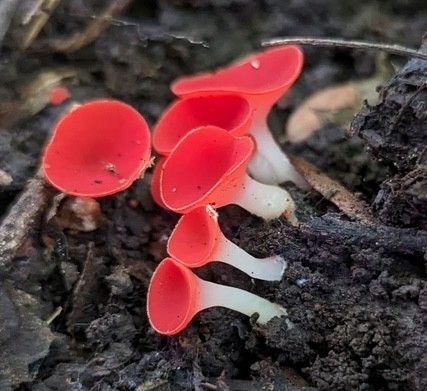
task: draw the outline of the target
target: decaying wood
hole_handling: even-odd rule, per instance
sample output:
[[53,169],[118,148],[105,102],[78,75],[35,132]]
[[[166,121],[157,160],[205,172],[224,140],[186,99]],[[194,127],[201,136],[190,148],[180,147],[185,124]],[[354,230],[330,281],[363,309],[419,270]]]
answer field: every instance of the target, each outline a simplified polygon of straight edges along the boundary
[[23,244],[25,240],[33,234],[33,230],[38,228],[39,224],[39,220],[44,211],[48,201],[50,192],[49,192],[44,179],[40,171],[35,176],[28,184],[26,188],[4,218],[0,225],[0,273],[6,272],[9,268],[19,249]]
[[[380,92],[380,102],[373,106],[366,104],[360,113],[356,115],[351,128],[352,134],[357,134],[364,140],[369,148],[369,152],[384,166],[388,167],[392,174],[381,186],[373,205],[382,223],[403,226],[427,229],[427,99],[427,60],[415,58],[410,60]],[[421,47],[420,53],[427,54],[427,36]]]
[[398,228],[381,225],[369,226],[355,222],[345,221],[339,218],[335,215],[328,215],[311,220],[309,224],[301,224],[300,229],[305,237],[332,244],[333,245],[337,243],[351,245],[355,247],[379,249],[387,249],[387,252],[391,253],[421,257],[427,252],[427,231],[412,229]]
[[208,391],[258,391],[262,390],[281,391],[316,391],[318,388],[308,387],[302,387],[290,385],[288,382],[278,381],[274,383],[270,383],[259,381],[255,381],[232,379],[228,379],[226,380],[228,388],[227,389],[223,388],[219,385],[207,382],[202,384],[204,388]]

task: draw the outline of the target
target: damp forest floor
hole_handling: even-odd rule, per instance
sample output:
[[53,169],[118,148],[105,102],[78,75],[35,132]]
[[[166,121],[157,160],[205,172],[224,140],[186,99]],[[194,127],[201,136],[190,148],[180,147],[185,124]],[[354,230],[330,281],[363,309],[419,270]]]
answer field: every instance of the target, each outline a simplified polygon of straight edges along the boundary
[[[0,8],[0,391],[97,390],[178,391],[427,390],[427,60],[388,56],[394,72],[383,84],[374,87],[374,96],[355,109],[351,128],[330,122],[301,143],[291,144],[285,138],[284,125],[289,114],[310,94],[337,83],[357,82],[375,75],[378,51],[304,46],[305,62],[304,71],[285,101],[272,110],[270,125],[281,146],[315,178],[316,186],[306,192],[285,183],[295,200],[301,225],[295,229],[282,218],[265,222],[232,205],[220,210],[220,224],[227,237],[258,258],[280,253],[290,265],[280,283],[255,281],[219,262],[198,272],[204,279],[245,289],[286,307],[294,327],[289,331],[283,318],[276,318],[263,327],[242,315],[220,307],[202,311],[180,335],[166,338],[150,329],[145,308],[148,283],[157,264],[165,255],[165,243],[179,216],[159,208],[149,196],[150,171],[123,193],[99,199],[103,219],[92,233],[63,228],[51,213],[56,193],[38,174],[40,153],[55,121],[71,101],[55,107],[46,104],[46,85],[57,82],[68,87],[72,101],[79,102],[98,97],[114,97],[135,106],[152,126],[172,97],[168,84],[178,76],[215,68],[259,48],[263,39],[288,36],[334,37],[404,45],[427,53],[427,43],[422,42],[427,26],[427,4],[423,1],[262,0],[88,1],[48,1],[32,14],[27,1],[4,1]],[[50,16],[39,32],[28,20],[44,14]],[[341,184],[348,190],[343,200],[336,196]]]

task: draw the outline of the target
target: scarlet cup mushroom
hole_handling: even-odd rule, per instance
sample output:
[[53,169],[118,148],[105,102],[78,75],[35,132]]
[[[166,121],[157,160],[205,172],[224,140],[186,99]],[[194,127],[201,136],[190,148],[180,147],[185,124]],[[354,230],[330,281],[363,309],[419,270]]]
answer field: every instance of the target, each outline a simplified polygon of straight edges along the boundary
[[180,99],[171,104],[164,112],[154,128],[153,135],[153,145],[155,150],[162,155],[169,155],[174,147],[180,140],[184,136],[190,131],[200,126],[211,125],[217,126],[227,130],[232,134],[236,136],[240,136],[248,132],[252,119],[252,108],[250,104],[246,99],[239,95],[227,94],[219,95],[208,95],[200,97],[191,97]]
[[230,204],[237,204],[253,214],[266,219],[276,218],[283,214],[293,223],[296,223],[293,200],[287,191],[277,186],[266,185],[256,181],[246,174],[246,168],[254,150],[254,142],[250,136],[234,137],[225,130],[214,126],[207,126],[195,129],[183,137],[165,161],[161,171],[159,181],[161,199],[166,207],[173,211],[180,213],[187,213],[198,207],[210,204],[216,208]]
[[150,155],[151,149],[149,128],[143,117],[132,107],[122,102],[115,100],[102,99],[88,102],[78,106],[65,114],[55,125],[52,136],[44,151],[42,159],[42,166],[45,176],[52,185],[63,192],[73,195],[96,197],[106,196],[124,190],[143,174],[145,170],[150,164]]
[[167,208],[163,201],[161,197],[160,188],[160,176],[163,169],[163,166],[166,159],[164,157],[162,158],[156,159],[156,163],[154,164],[150,185],[151,194],[154,201],[161,207],[165,209],[167,209]]
[[[218,306],[228,308],[242,313],[248,316],[258,313],[257,323],[265,324],[274,317],[286,316],[287,312],[284,308],[267,300],[246,291],[236,288],[217,284],[200,279],[186,267],[170,258],[165,258],[158,266],[151,279],[148,290],[147,299],[147,312],[151,326],[159,333],[167,335],[173,335],[183,330],[197,313],[205,309]],[[291,327],[289,320],[286,324]]]
[[210,206],[205,206],[196,209],[187,214],[182,216],[175,227],[169,239],[167,246],[168,255],[190,268],[195,268],[203,266],[210,262],[221,262],[226,263],[241,270],[250,276],[254,278],[270,281],[276,281],[281,280],[283,273],[287,266],[283,258],[277,255],[262,259],[256,258],[248,253],[226,238],[220,229],[218,222],[218,213]]
[[306,187],[307,183],[295,170],[272,136],[267,123],[267,117],[273,105],[290,87],[298,77],[301,71],[303,63],[303,54],[299,47],[290,45],[266,50],[250,56],[227,67],[211,72],[178,78],[171,86],[172,91],[179,97],[187,97],[229,93],[239,94],[250,102],[254,111],[254,116],[250,132],[255,139],[257,147],[257,153],[249,165],[249,171],[254,178],[264,183],[271,184],[277,184],[287,181],[291,181],[301,187]]

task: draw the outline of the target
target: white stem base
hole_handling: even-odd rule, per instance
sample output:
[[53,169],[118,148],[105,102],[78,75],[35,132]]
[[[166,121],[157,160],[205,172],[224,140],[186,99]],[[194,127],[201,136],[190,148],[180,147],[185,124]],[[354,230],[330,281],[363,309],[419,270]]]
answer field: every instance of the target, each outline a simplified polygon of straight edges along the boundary
[[240,206],[249,212],[266,220],[277,218],[283,215],[293,224],[297,226],[298,222],[294,214],[295,206],[291,196],[287,191],[277,186],[267,185],[256,181],[247,175],[246,174],[241,185],[242,189],[232,202]]
[[242,271],[250,276],[250,277],[267,281],[280,281],[287,266],[287,264],[281,256],[277,255],[261,259],[253,256],[248,253],[224,236],[218,238],[219,242],[213,255],[214,261],[219,261],[230,265]]
[[[225,307],[242,313],[250,317],[255,313],[259,313],[258,323],[265,324],[274,317],[287,316],[286,309],[278,305],[251,293],[240,289],[213,283],[198,278],[199,285],[196,294],[198,295],[196,305],[198,311],[212,307]],[[291,328],[291,323],[287,322],[288,327]]]
[[269,129],[266,124],[252,126],[250,133],[254,137],[256,144],[256,153],[248,166],[248,170],[252,177],[261,182],[267,184],[276,185],[288,181],[292,182],[302,189],[306,190],[311,187],[304,179],[294,168],[284,152],[280,148],[274,139]]

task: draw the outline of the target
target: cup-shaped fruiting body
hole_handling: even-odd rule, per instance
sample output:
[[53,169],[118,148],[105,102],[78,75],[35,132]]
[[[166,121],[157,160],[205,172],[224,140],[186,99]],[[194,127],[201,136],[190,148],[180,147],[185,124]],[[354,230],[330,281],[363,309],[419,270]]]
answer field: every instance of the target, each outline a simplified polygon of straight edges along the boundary
[[246,174],[246,168],[254,149],[254,142],[250,136],[234,137],[225,130],[214,126],[207,126],[195,129],[183,137],[163,164],[159,178],[161,199],[167,208],[178,213],[187,213],[198,207],[210,204],[217,208],[230,204],[237,204],[253,214],[266,219],[276,218],[283,214],[292,222],[295,223],[294,208],[294,203],[288,192],[277,186],[265,185],[254,180]]
[[160,159],[156,159],[153,169],[152,174],[150,185],[150,189],[152,197],[156,204],[163,208],[167,209],[167,207],[164,203],[161,197],[160,186],[160,178],[164,163],[165,163],[166,159],[163,157],[158,158]]
[[184,329],[198,312],[211,307],[225,307],[239,312],[249,316],[258,313],[257,323],[265,324],[274,317],[287,316],[287,311],[282,307],[247,291],[232,287],[217,284],[200,279],[186,267],[170,258],[165,258],[158,266],[151,279],[147,296],[147,312],[150,323],[154,330],[162,334],[171,335],[178,333]]
[[248,132],[252,119],[252,108],[250,104],[244,97],[234,94],[221,94],[219,95],[209,95],[198,97],[191,97],[180,99],[171,104],[164,112],[154,128],[153,137],[153,145],[155,150],[162,155],[169,155],[177,143],[190,131],[201,126],[212,125],[220,127],[228,131],[235,136],[240,136]]
[[277,255],[262,259],[254,257],[225,237],[220,228],[218,222],[218,213],[210,206],[202,206],[181,217],[173,231],[169,239],[167,246],[168,255],[190,268],[194,268],[203,266],[210,262],[223,262],[241,270],[251,277],[268,281],[277,281],[281,279],[287,264],[281,256]]
[[132,107],[122,102],[114,100],[94,100],[75,107],[64,115],[55,125],[52,136],[45,149],[42,160],[42,166],[45,176],[52,185],[63,192],[73,195],[97,197],[106,196],[124,190],[140,177],[150,164],[151,141],[149,128],[144,118]]
[[254,116],[250,132],[255,139],[257,146],[257,152],[249,166],[249,171],[254,178],[261,182],[269,184],[277,184],[287,181],[291,181],[301,187],[306,187],[307,183],[296,171],[271,134],[267,122],[267,117],[273,105],[290,87],[300,75],[303,64],[303,54],[299,47],[291,45],[268,49],[250,56],[242,60],[213,72],[203,73],[198,75],[179,78],[171,84],[171,89],[179,97],[194,96],[217,93],[239,93],[250,102],[254,111]]

